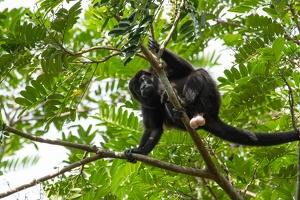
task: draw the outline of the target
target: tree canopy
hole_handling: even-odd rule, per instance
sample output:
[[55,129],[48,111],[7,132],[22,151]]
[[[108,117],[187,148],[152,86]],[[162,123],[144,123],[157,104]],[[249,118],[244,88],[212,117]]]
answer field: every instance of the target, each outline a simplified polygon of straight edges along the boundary
[[[50,199],[235,199],[300,199],[300,186],[297,186],[299,148],[297,142],[271,147],[250,147],[235,145],[215,137],[204,131],[198,131],[198,143],[187,132],[176,130],[165,130],[161,140],[149,157],[141,155],[134,155],[139,162],[135,164],[127,163],[124,150],[138,145],[143,130],[138,102],[129,94],[128,83],[138,70],[150,68],[150,62],[159,64],[148,56],[149,51],[145,48],[150,34],[160,43],[198,67],[223,71],[221,77],[216,77],[222,96],[220,118],[233,126],[258,132],[271,132],[298,129],[300,82],[300,3],[296,0],[185,0],[177,1],[137,0],[121,1],[95,0],[91,2],[63,0],[38,0],[34,9],[25,8],[5,9],[0,13],[0,140],[0,175],[35,164],[39,160],[34,154],[19,158],[17,152],[27,145],[35,145],[37,153],[39,143],[63,146],[68,150],[68,159],[63,161],[66,167],[53,174],[52,172],[25,185],[0,194],[0,198],[4,197],[39,183],[43,185],[43,192]],[[230,68],[224,69],[221,64],[227,61],[219,59],[224,46],[232,51],[234,58]],[[211,54],[202,52],[216,41],[222,41],[223,47],[215,45]],[[51,140],[46,137],[51,133],[58,140]]]

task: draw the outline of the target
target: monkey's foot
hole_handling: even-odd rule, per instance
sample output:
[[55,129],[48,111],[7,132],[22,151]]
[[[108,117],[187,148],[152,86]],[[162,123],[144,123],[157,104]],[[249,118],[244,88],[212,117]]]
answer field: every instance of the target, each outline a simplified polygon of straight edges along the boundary
[[203,113],[198,114],[200,115],[195,116],[190,120],[190,124],[191,128],[195,129],[199,127],[200,126],[204,126],[206,122],[203,116],[205,114]]
[[174,118],[176,119],[180,119],[183,115],[183,112],[187,111],[183,108],[179,110],[175,108],[172,109],[172,110],[174,114]]
[[138,161],[132,157],[133,149],[127,149],[129,150],[125,150],[124,153],[127,157],[126,161],[132,163],[136,164],[135,163]]

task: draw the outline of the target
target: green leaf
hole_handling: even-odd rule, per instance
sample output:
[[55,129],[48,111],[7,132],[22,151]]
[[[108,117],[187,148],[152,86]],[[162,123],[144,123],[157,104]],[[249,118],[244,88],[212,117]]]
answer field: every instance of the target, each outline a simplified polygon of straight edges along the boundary
[[218,79],[217,80],[222,83],[224,84],[228,84],[231,82],[227,81],[229,80],[223,77],[218,77]]
[[248,71],[246,67],[242,64],[239,65],[239,70],[243,78],[244,77],[248,75]]
[[223,39],[226,45],[231,45],[229,46],[234,45],[240,43],[241,39],[242,39],[242,35],[240,34],[228,34],[224,36]]
[[15,100],[16,103],[26,107],[31,105],[31,102],[28,100],[24,98],[19,97],[18,96]]
[[47,94],[47,93],[45,89],[41,83],[36,80],[32,80],[31,83],[35,90],[40,93],[43,94]]
[[36,89],[31,86],[26,86],[25,88],[27,92],[31,93],[34,97],[39,98],[41,96],[40,93],[38,93]]
[[243,5],[239,5],[241,6],[237,6],[228,10],[231,12],[242,13],[245,13],[252,10],[253,8],[249,6]]
[[297,87],[299,87],[300,81],[300,76],[299,72],[295,71],[292,73],[292,75],[293,79],[296,86]]
[[285,43],[284,39],[283,37],[279,37],[273,42],[272,49],[276,59],[276,61],[279,61],[282,56]]
[[234,77],[232,73],[228,70],[226,70],[228,69],[224,70],[224,74],[226,77],[230,82],[234,82]]
[[233,67],[232,66],[231,71],[233,75],[235,80],[237,80],[241,78],[240,72],[235,68]]
[[24,90],[19,93],[26,99],[32,102],[33,103],[34,103],[38,100],[36,98],[33,94],[29,93],[31,92],[25,91]]

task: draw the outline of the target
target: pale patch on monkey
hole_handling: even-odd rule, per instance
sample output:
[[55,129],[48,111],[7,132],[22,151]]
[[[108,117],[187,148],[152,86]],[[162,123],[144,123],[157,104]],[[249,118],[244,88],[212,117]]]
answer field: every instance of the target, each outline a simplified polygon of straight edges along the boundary
[[206,123],[204,118],[204,116],[203,118],[204,113],[200,113],[199,115],[195,116],[190,120],[190,124],[191,128],[195,129],[199,127],[200,126],[206,125],[204,124]]

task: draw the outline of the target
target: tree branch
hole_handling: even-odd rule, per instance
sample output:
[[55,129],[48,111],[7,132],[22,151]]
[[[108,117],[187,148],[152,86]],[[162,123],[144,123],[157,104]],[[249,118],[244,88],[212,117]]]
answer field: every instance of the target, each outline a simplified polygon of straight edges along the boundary
[[[99,159],[106,158],[112,158],[127,159],[127,156],[123,153],[104,150],[99,150],[96,155],[82,160],[67,166],[55,173],[47,175],[43,177],[36,179],[33,181],[6,192],[2,193],[0,193],[0,198],[2,198],[30,187],[53,178],[62,174],[75,168],[97,160]],[[164,169],[175,172],[193,176],[204,178],[213,179],[213,176],[209,171],[196,169],[194,168],[190,168],[169,163],[157,160],[144,155],[137,154],[133,154],[133,158],[142,162],[159,168]]]
[[206,142],[208,150],[210,153],[211,154],[214,156],[219,165],[223,170],[226,173],[228,181],[230,182],[233,187],[234,185],[234,183],[232,177],[226,164],[227,163],[223,163],[220,159],[218,155],[216,154],[211,145]]
[[289,6],[289,8],[292,14],[292,18],[295,23],[298,30],[299,33],[300,31],[300,24],[298,20],[299,19],[299,15],[295,12],[294,4],[293,6],[292,2]]
[[[243,199],[239,194],[226,178],[221,174],[216,166],[213,162],[204,144],[195,130],[190,127],[189,122],[190,120],[184,111],[181,119],[192,138],[196,146],[208,168],[208,169],[213,175],[215,180],[223,189],[231,199]],[[156,56],[152,53],[143,45],[141,45],[141,49],[144,54],[151,65],[156,72],[163,86],[166,91],[170,101],[174,105],[175,109],[179,110],[183,110],[181,105],[163,69],[161,64]],[[174,24],[178,25],[178,21],[180,17],[180,8],[174,23]],[[158,50],[162,53],[167,43],[168,39],[166,39],[163,46]],[[173,33],[173,31],[177,28],[173,26],[171,30],[168,35],[170,38]],[[182,7],[184,4],[184,0],[182,0],[181,5]]]
[[42,143],[50,144],[55,145],[67,147],[83,150],[89,152],[93,152],[95,153],[99,151],[99,148],[95,146],[84,145],[82,144],[73,143],[57,140],[46,139],[28,134],[20,131],[8,126],[7,125],[4,129],[4,131],[6,131],[30,140]]
[[[97,155],[87,158],[72,164],[65,167],[61,170],[53,174],[48,175],[37,179],[31,182],[24,185],[18,187],[7,192],[0,193],[0,198],[5,197],[17,192],[35,185],[41,182],[45,181],[78,167],[102,158],[108,158],[127,159],[128,157],[122,152],[117,152],[105,150],[99,148],[95,146],[90,146],[81,144],[77,144],[63,141],[46,139],[39,137],[33,136],[17,130],[10,127],[5,127],[4,130],[5,131],[15,134],[27,139],[37,142],[55,145],[83,150],[89,152],[93,152],[97,154]],[[132,157],[137,160],[150,165],[156,167],[178,173],[204,178],[210,179],[214,180],[214,176],[210,171],[206,170],[202,170],[181,166],[151,158],[147,156],[138,154],[133,154]]]
[[111,58],[117,56],[121,54],[121,52],[115,52],[105,57],[100,60],[96,60],[88,59],[91,61],[75,61],[72,63],[80,63],[84,64],[97,63],[101,63],[105,62]]
[[3,193],[0,193],[0,198],[3,198],[15,193],[23,190],[48,180],[58,176],[75,168],[88,163],[92,162],[101,158],[101,156],[100,155],[96,155],[91,157],[90,157],[77,162],[67,166],[55,173],[50,174],[40,178],[34,180],[29,183],[22,185],[11,190]]
[[[290,111],[292,120],[292,124],[293,128],[299,135],[300,137],[300,132],[298,128],[297,129],[296,121],[294,113],[294,98],[293,91],[291,87],[286,79],[282,73],[278,74],[280,75],[285,84],[288,88],[289,96],[288,95],[289,101]],[[298,164],[297,162],[298,169],[297,186],[297,199],[300,200],[300,142],[298,142]]]
[[[100,60],[96,60],[88,59],[91,61],[75,61],[72,63],[79,63],[86,64],[97,63],[101,63],[105,62],[111,58],[117,56],[121,54],[121,52],[115,52],[105,57]],[[141,54],[137,53],[136,56],[140,57],[146,60],[147,60],[146,57]]]
[[82,54],[95,50],[110,50],[114,51],[121,52],[121,50],[117,48],[106,46],[96,46],[86,49],[76,52],[72,52],[68,50],[67,50],[64,48],[65,51],[72,56],[82,55]]
[[[174,105],[175,109],[179,110],[183,110],[181,105],[167,77],[162,66],[158,60],[161,56],[165,48],[177,26],[180,19],[181,11],[184,6],[185,0],[182,0],[177,14],[172,27],[166,39],[161,46],[158,54],[158,58],[145,47],[146,46],[141,45],[141,49],[144,54],[151,65],[156,72],[163,86],[166,91],[170,101]],[[205,146],[200,137],[195,130],[190,127],[189,122],[190,120],[184,111],[181,119],[192,138],[196,146],[208,168],[209,171],[214,175],[214,179],[223,189],[227,194],[227,195],[233,199],[243,199],[239,194],[226,178],[220,173],[216,166],[213,162]]]
[[280,73],[280,75],[285,84],[288,88],[288,92],[289,96],[288,95],[289,100],[288,103],[289,101],[290,110],[292,121],[292,125],[294,130],[300,135],[300,132],[297,127],[294,111],[294,97],[293,90],[287,81],[283,74]]
[[231,26],[239,27],[244,28],[245,26],[246,25],[235,23],[236,22],[231,22],[220,19],[217,19],[217,23],[220,24],[225,24]]
[[244,198],[247,193],[249,188],[256,178],[257,174],[257,170],[259,166],[258,162],[257,161],[256,166],[253,173],[252,177],[248,184],[246,186],[244,190],[243,191],[243,196]]
[[181,2],[176,16],[173,24],[172,27],[169,32],[166,38],[162,44],[161,44],[158,54],[158,58],[160,58],[161,57],[163,52],[170,40],[174,32],[175,31],[180,20],[180,18],[181,12],[184,6],[185,2],[185,0],[181,0]]

